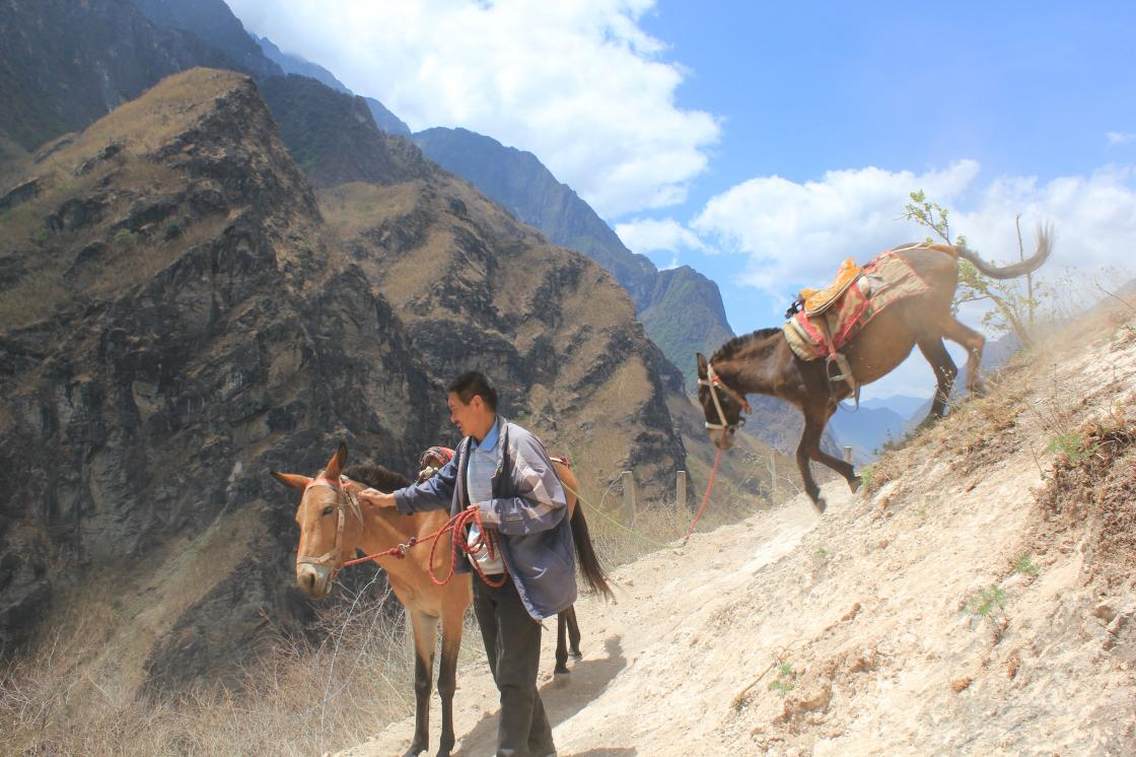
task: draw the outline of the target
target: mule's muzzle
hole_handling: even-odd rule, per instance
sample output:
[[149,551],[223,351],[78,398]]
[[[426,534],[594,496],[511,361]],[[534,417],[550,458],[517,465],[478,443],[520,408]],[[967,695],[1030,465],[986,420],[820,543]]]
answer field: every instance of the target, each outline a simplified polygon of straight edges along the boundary
[[320,566],[309,564],[302,564],[297,566],[296,576],[298,587],[311,598],[318,599],[325,597],[330,591],[332,580],[332,570],[327,566]]
[[729,427],[725,429],[710,429],[708,432],[712,442],[717,448],[724,451],[733,448],[735,441],[736,427]]

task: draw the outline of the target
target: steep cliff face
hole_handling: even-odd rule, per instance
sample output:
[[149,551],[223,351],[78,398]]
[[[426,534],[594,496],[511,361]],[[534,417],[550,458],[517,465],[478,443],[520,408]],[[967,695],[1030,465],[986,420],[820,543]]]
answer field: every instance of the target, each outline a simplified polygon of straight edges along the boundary
[[502,205],[518,219],[539,229],[553,242],[584,253],[599,263],[630,293],[638,308],[648,301],[653,291],[655,268],[646,257],[632,253],[624,247],[612,229],[569,187],[563,184],[531,153],[504,146],[495,139],[465,129],[433,128],[415,134],[414,139],[428,157],[444,168],[468,180],[489,197]]
[[122,103],[135,97],[163,77],[195,65],[234,67],[235,62],[189,33],[156,27],[128,0],[95,0],[79,3],[68,0],[38,0],[34,4],[17,0],[1,0],[0,21],[4,42],[0,57],[0,132],[5,132],[12,141],[29,150],[54,137],[86,126]]
[[[265,56],[280,66],[285,73],[309,77],[318,81],[337,92],[353,95],[354,93],[328,70],[300,56],[285,52],[268,38],[252,35]],[[361,98],[370,111],[378,128],[387,133],[409,138],[411,134],[409,127],[383,104],[374,98],[365,96]]]
[[[383,459],[407,463],[429,439],[421,425],[431,414],[430,381],[408,353],[399,320],[357,267],[342,265],[323,240],[321,218],[310,186],[291,160],[252,81],[234,74],[200,69],[177,75],[83,131],[48,146],[23,164],[25,193],[0,215],[5,232],[0,243],[0,349],[2,518],[0,529],[0,645],[8,651],[25,640],[58,590],[96,575],[148,576],[154,596],[176,595],[183,611],[136,620],[156,643],[125,664],[139,681],[151,673],[184,678],[215,672],[254,649],[266,616],[287,627],[302,609],[287,580],[295,537],[291,507],[265,473],[269,468],[315,470],[340,438]],[[207,579],[190,581],[176,591],[165,581],[165,562],[200,546],[205,538],[225,555],[210,562]],[[219,538],[216,529],[232,520],[242,527]],[[170,568],[170,581],[186,573]],[[175,622],[179,635],[165,638]]]
[[469,181],[519,219],[542,231],[552,242],[586,254],[610,272],[630,294],[649,337],[683,373],[689,391],[696,381],[694,353],[700,351],[709,354],[732,335],[716,284],[688,267],[660,272],[645,256],[631,253],[599,215],[568,186],[558,181],[534,154],[504,146],[492,138],[463,129],[433,128],[414,134],[414,140],[431,160]]
[[248,73],[258,78],[283,75],[284,71],[279,65],[265,56],[257,42],[247,33],[242,24],[223,0],[131,0],[155,26],[188,32],[228,57],[238,70]]
[[[660,495],[684,460],[682,441],[674,431],[665,398],[682,384],[634,319],[633,305],[611,276],[583,257],[552,245],[459,180],[441,174],[390,188],[351,183],[320,192],[320,207],[327,221],[380,294],[389,300],[408,329],[410,343],[430,375],[451,376],[470,368],[482,369],[505,390],[501,412],[537,430],[550,446],[572,454],[589,497],[625,468],[634,467],[649,496]],[[453,432],[443,426],[436,431],[447,439]]]
[[587,494],[593,495],[624,467],[636,469],[646,497],[659,496],[686,461],[665,400],[681,383],[634,319],[632,303],[609,275],[583,256],[550,245],[457,179],[432,169],[415,180],[386,185],[351,183],[323,190],[318,200],[289,153],[254,83],[241,75],[197,68],[171,77],[83,131],[54,141],[10,167],[15,182],[0,200],[0,492],[0,646],[11,652],[56,612],[101,611],[103,596],[126,617],[99,628],[102,653],[88,664],[122,688],[160,692],[201,677],[226,679],[275,632],[302,632],[308,606],[291,588],[294,499],[266,474],[269,469],[315,471],[341,438],[360,455],[406,470],[428,444],[455,441],[443,405],[445,382],[467,367],[484,369],[502,387],[503,410],[576,459]]
[[651,338],[683,373],[685,384],[692,392],[697,385],[697,366],[694,353],[699,352],[709,355],[734,336],[727,320],[718,287],[714,282],[688,266],[656,272],[654,286],[638,314]]
[[279,126],[281,137],[297,163],[316,186],[329,186],[354,181],[388,184],[398,183],[425,176],[436,169],[410,141],[380,131],[364,99],[350,94],[335,91],[316,80],[304,76],[291,75],[265,79],[260,84],[261,92]]

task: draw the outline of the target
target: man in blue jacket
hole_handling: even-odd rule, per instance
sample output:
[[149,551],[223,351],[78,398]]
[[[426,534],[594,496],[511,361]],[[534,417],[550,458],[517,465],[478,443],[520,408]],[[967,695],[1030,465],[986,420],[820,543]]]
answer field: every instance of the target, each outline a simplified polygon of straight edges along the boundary
[[[476,505],[484,527],[492,531],[499,550],[492,556],[485,548],[469,557],[490,580],[509,577],[499,589],[474,576],[474,605],[492,673],[500,693],[501,712],[498,731],[498,757],[542,757],[555,753],[551,730],[536,684],[541,644],[541,621],[571,606],[576,600],[575,561],[565,494],[543,444],[527,430],[497,415],[497,392],[482,373],[468,371],[447,387],[451,420],[464,437],[450,462],[427,481],[387,494],[365,489],[359,497],[378,506],[395,507],[404,514],[448,507],[452,515]],[[466,573],[472,568],[463,561],[456,568]],[[479,536],[473,532],[466,537],[472,544]]]

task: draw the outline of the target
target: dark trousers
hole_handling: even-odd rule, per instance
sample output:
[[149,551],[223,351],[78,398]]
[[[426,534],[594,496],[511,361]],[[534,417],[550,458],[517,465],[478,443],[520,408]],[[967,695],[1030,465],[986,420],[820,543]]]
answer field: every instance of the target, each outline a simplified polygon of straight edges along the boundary
[[541,625],[529,616],[522,603],[512,580],[508,580],[502,588],[490,588],[476,574],[473,578],[474,588],[474,606],[492,673],[500,694],[500,713],[498,729],[498,757],[542,757],[555,753],[550,726],[536,685],[541,645]]

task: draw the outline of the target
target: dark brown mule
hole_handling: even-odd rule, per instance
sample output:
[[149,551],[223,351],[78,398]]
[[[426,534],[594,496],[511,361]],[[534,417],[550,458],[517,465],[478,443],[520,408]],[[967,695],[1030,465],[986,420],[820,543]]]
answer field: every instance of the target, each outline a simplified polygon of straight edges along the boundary
[[[917,345],[937,376],[937,390],[926,422],[943,416],[958,371],[943,342],[946,338],[963,346],[968,352],[967,387],[972,393],[983,390],[978,368],[986,338],[958,321],[950,310],[958,280],[958,257],[968,260],[982,273],[996,279],[1014,278],[1036,270],[1050,254],[1049,231],[1041,230],[1035,255],[1023,262],[1003,268],[994,268],[966,248],[938,245],[897,247],[897,253],[929,287],[926,292],[897,302],[877,315],[843,349],[858,384],[869,384],[895,369]],[[740,412],[750,409],[744,395],[756,393],[782,398],[799,408],[806,421],[796,456],[806,492],[821,513],[826,507],[810,471],[810,460],[821,462],[844,477],[854,492],[861,482],[851,465],[821,450],[820,438],[839,401],[852,395],[848,384],[829,382],[824,360],[804,361],[794,354],[781,328],[770,328],[732,339],[721,347],[710,360],[697,353],[700,399],[711,439],[720,450],[731,448],[737,428],[744,421]]]
[[[359,549],[366,554],[379,553],[409,542],[412,537],[421,541],[438,531],[450,520],[448,510],[436,510],[405,516],[390,508],[361,507],[339,484],[348,451],[342,443],[325,468],[314,477],[273,472],[273,477],[303,493],[295,518],[300,528],[296,567],[297,584],[310,596],[318,598],[328,595],[337,572]],[[405,755],[417,755],[429,748],[429,702],[437,625],[442,624],[442,653],[437,685],[442,702],[442,732],[437,755],[449,755],[455,742],[452,708],[465,611],[472,599],[471,574],[458,574],[439,587],[429,575],[444,576],[449,571],[451,555],[450,534],[446,533],[435,551],[435,564],[430,564],[431,544],[407,550],[405,557],[378,557],[377,562],[387,572],[391,587],[411,618],[416,654],[415,679],[416,705],[415,737]],[[587,532],[582,510],[577,506],[571,520],[580,570],[589,586],[607,596],[611,593]],[[409,480],[380,466],[355,466],[349,470],[366,484],[384,492],[410,484]],[[566,468],[565,485],[575,491],[578,487],[570,469]]]

